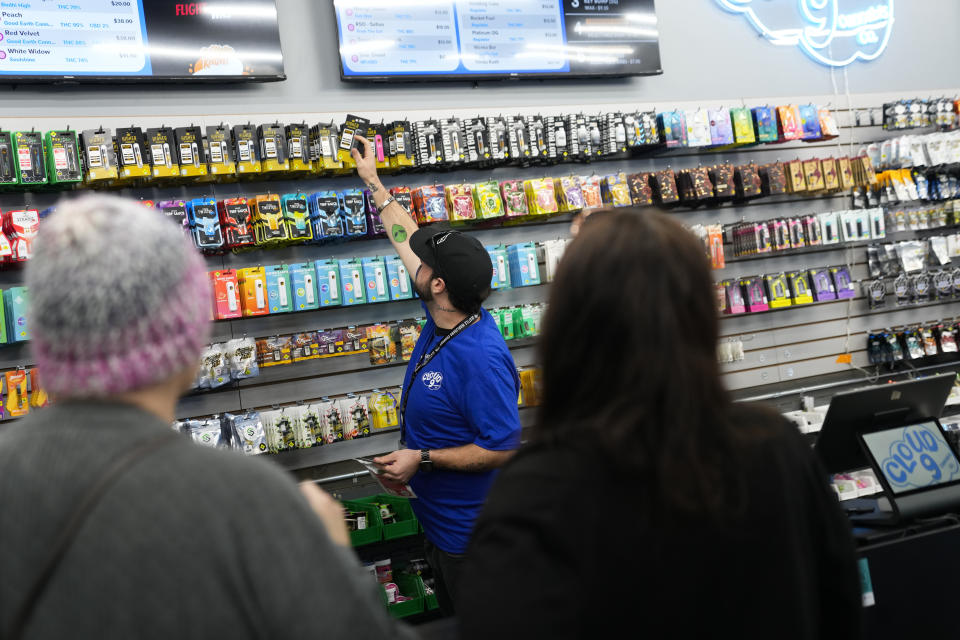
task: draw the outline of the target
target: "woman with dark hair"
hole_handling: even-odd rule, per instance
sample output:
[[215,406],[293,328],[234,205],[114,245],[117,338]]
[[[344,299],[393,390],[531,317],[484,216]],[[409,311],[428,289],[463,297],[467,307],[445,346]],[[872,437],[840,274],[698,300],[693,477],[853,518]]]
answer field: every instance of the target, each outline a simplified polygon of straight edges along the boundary
[[554,282],[541,339],[543,400],[532,441],[500,474],[475,529],[457,607],[464,638],[601,638],[628,628],[648,638],[709,637],[724,629],[746,638],[859,638],[860,588],[851,533],[823,470],[794,426],[772,411],[732,402],[721,381],[716,352],[718,325],[711,273],[701,245],[686,228],[661,214],[622,209],[587,218],[565,254]]

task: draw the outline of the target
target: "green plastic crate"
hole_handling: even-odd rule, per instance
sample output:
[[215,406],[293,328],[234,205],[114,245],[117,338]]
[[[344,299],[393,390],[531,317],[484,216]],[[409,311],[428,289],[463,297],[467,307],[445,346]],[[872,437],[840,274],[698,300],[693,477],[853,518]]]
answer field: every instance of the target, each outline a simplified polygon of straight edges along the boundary
[[389,540],[414,535],[420,531],[419,521],[415,517],[413,510],[408,499],[384,494],[378,494],[373,496],[358,499],[354,502],[371,505],[378,511],[379,518],[379,510],[375,505],[379,503],[389,504],[397,517],[395,522],[390,524],[383,524],[383,540]]
[[[393,617],[401,618],[424,612],[425,606],[425,600],[423,584],[419,576],[400,573],[394,574],[394,582],[398,587],[400,594],[412,598],[408,601],[387,605],[388,610]],[[384,600],[386,599],[386,595],[384,591]]]
[[350,531],[351,544],[356,547],[378,542],[383,538],[384,526],[381,519],[379,509],[376,505],[365,502],[353,501],[343,501],[342,503],[348,510],[355,511],[363,511],[367,513],[368,517],[368,524],[367,528],[362,530]]

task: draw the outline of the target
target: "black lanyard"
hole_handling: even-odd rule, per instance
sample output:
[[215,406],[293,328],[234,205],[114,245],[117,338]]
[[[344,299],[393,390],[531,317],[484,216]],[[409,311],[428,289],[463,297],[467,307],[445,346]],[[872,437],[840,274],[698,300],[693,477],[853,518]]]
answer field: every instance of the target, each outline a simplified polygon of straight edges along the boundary
[[418,374],[437,354],[447,343],[479,319],[480,314],[475,313],[463,320],[450,331],[430,352],[422,354],[416,365],[410,378],[410,382],[402,394],[401,407],[399,416],[401,425],[400,444],[403,448],[406,442],[405,437],[406,433],[405,416],[406,407],[413,384]]

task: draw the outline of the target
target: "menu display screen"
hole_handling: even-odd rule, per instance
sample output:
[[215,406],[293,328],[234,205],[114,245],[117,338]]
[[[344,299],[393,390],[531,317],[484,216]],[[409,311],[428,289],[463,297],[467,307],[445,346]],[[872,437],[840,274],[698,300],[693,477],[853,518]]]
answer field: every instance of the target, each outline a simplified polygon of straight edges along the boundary
[[658,26],[653,0],[420,0],[416,2],[397,2],[393,0],[334,0],[339,36],[342,78],[346,80],[429,79],[471,79],[523,77],[652,75],[661,73]]
[[278,80],[284,77],[275,0],[210,0],[206,2],[186,3],[169,0],[19,0],[0,2],[0,81],[91,80],[97,79],[208,80]]

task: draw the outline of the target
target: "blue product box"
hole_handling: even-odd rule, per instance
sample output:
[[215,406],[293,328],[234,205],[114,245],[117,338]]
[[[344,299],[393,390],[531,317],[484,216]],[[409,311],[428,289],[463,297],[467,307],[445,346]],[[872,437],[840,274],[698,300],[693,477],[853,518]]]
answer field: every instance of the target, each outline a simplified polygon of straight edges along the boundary
[[491,282],[491,289],[494,290],[510,288],[510,266],[509,259],[506,248],[503,244],[498,246],[489,246],[485,247],[490,257],[493,269],[493,274]]
[[311,194],[308,198],[308,204],[311,222],[313,228],[314,240],[318,242],[331,241],[342,238],[344,234],[343,224],[340,214],[340,200],[336,191],[322,191]]
[[389,297],[386,268],[383,258],[375,257],[362,258],[364,283],[366,288],[366,297],[368,303],[388,301]]
[[318,260],[314,262],[316,274],[320,306],[323,307],[338,306],[342,304],[342,289],[339,274],[339,263],[335,260]]
[[507,248],[509,259],[511,279],[512,286],[519,287],[537,285],[541,284],[536,245],[531,242],[513,245]]
[[286,265],[275,265],[266,267],[265,266],[269,312],[272,314],[289,312],[293,310],[293,298],[290,280],[290,274]]
[[385,259],[389,293],[391,300],[397,300],[410,299],[413,294],[411,280],[406,268],[401,259],[397,256],[390,256]]
[[361,260],[356,259],[340,260],[339,263],[340,277],[342,293],[342,304],[346,305],[366,304],[365,285],[363,274],[363,266]]
[[317,273],[312,262],[303,263],[290,265],[289,270],[294,302],[294,311],[319,309],[320,301],[317,286]]
[[213,250],[223,246],[223,237],[220,225],[216,199],[210,198],[197,198],[186,202],[186,212],[191,234],[195,244],[200,250]]
[[343,222],[344,234],[350,238],[359,238],[367,235],[366,211],[364,198],[362,190],[358,189],[346,189],[340,195],[340,212]]
[[7,341],[11,343],[26,341],[30,339],[29,327],[26,312],[28,301],[28,287],[13,287],[2,292],[5,309]]

